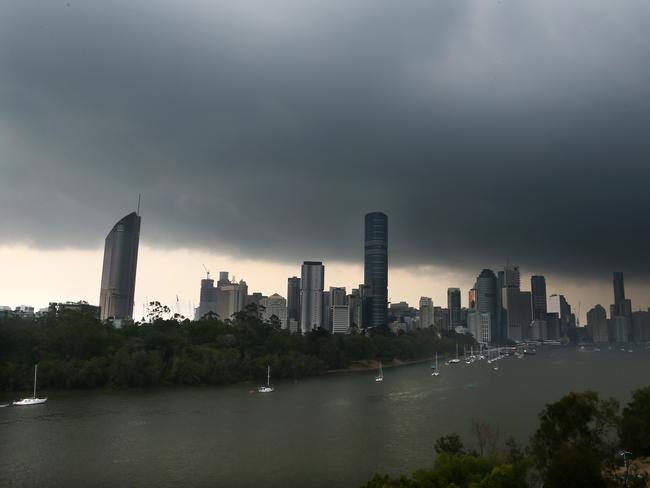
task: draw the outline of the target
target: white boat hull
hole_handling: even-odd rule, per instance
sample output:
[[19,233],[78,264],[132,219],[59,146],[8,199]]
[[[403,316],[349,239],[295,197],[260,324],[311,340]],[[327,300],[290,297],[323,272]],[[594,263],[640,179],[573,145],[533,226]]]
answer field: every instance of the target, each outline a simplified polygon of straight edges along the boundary
[[21,400],[15,401],[13,403],[14,406],[27,406],[41,404],[45,403],[47,400],[47,398],[26,398]]

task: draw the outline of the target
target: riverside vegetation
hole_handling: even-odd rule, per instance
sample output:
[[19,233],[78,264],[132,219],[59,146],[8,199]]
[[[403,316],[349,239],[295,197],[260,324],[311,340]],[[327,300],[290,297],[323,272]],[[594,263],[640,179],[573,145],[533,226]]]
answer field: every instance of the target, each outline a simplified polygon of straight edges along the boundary
[[410,476],[393,477],[377,474],[362,488],[522,488],[533,487],[556,488],[598,488],[619,487],[640,488],[650,486],[648,475],[650,460],[650,386],[632,392],[632,400],[621,412],[615,399],[600,399],[596,392],[571,393],[554,403],[547,405],[539,415],[539,425],[527,447],[519,446],[512,438],[501,442],[499,430],[481,421],[473,420],[471,430],[476,441],[476,447],[466,448],[459,436],[454,434],[439,438],[434,445],[437,455],[432,467],[418,470]]
[[258,308],[253,304],[224,322],[211,315],[199,321],[190,321],[177,314],[166,320],[169,309],[157,302],[151,302],[147,321],[117,329],[88,314],[75,311],[58,312],[53,309],[42,317],[31,320],[12,318],[0,322],[0,389],[7,391],[30,390],[34,364],[39,363],[39,388],[117,388],[168,385],[217,385],[265,378],[267,363],[271,366],[274,379],[295,379],[322,374],[330,370],[347,368],[356,361],[373,360],[414,360],[432,357],[435,352],[443,354],[455,352],[456,344],[469,346],[475,344],[471,337],[455,334],[440,336],[432,329],[418,330],[412,333],[395,335],[386,330],[362,333],[353,327],[354,334],[346,336],[335,336],[322,329],[305,335],[291,333],[281,329],[279,321],[274,317],[267,321],[261,320]]

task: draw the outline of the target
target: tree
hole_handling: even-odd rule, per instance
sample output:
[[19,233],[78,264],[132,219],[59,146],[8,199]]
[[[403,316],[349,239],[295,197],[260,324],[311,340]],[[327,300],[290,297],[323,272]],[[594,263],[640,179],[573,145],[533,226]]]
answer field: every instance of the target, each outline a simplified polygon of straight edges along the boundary
[[632,393],[632,401],[623,409],[619,432],[621,443],[621,447],[631,452],[634,457],[650,456],[650,386],[642,389],[637,390]]
[[459,435],[454,433],[449,435],[439,437],[435,442],[434,448],[436,453],[439,454],[445,453],[450,454],[459,454],[464,452],[464,446],[462,441]]
[[478,451],[480,455],[488,454],[492,455],[496,452],[500,437],[500,431],[498,425],[495,429],[482,420],[473,418],[471,421],[471,430],[478,444]]
[[[570,393],[557,402],[547,405],[540,415],[540,424],[532,439],[532,453],[547,488],[557,487],[600,486],[604,483],[603,473],[615,451],[614,433],[618,420],[618,403],[614,399],[600,400],[596,392],[585,392],[583,393]],[[564,479],[561,473],[570,468],[572,479]]]

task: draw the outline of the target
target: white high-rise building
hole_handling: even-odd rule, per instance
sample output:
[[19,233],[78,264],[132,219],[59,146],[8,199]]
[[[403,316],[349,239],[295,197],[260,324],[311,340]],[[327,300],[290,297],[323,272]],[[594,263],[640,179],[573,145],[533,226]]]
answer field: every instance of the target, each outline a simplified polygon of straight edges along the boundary
[[264,310],[262,313],[262,319],[269,322],[273,316],[277,317],[283,329],[287,328],[287,302],[285,298],[276,293],[266,298],[264,298],[259,301],[259,305],[263,306]]
[[419,328],[428,328],[434,324],[434,319],[433,312],[434,308],[432,299],[429,297],[421,297],[419,303]]
[[331,311],[332,309],[332,334],[348,334],[350,329],[350,320],[349,305],[333,305]]
[[474,311],[470,311],[467,315],[467,325],[470,332],[478,342],[488,344],[491,339],[491,314],[489,313]]
[[321,261],[305,261],[302,266],[301,275],[301,317],[300,324],[303,335],[324,326],[322,321],[323,315],[323,298],[324,276],[324,267]]

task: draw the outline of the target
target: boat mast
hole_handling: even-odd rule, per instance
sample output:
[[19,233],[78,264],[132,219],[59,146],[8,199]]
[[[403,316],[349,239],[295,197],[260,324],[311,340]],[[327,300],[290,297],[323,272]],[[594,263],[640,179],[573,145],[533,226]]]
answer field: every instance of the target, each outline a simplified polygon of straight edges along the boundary
[[36,364],[35,367],[34,377],[33,394],[33,398],[36,398],[36,390],[37,374],[37,370],[38,364]]

